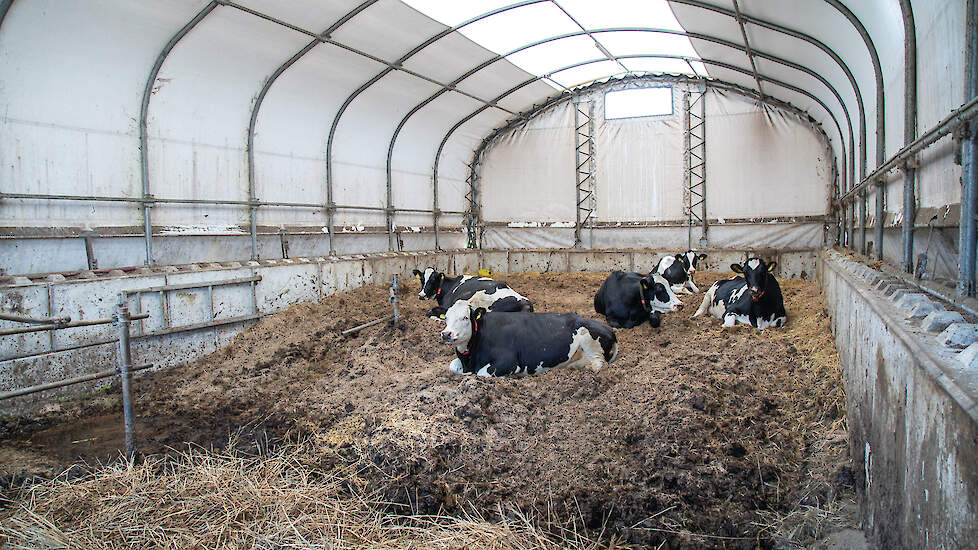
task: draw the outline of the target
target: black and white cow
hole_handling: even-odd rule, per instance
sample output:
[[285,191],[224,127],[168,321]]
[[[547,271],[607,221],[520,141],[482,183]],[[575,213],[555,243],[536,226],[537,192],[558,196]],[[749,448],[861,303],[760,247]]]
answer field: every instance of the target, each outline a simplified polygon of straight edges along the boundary
[[739,323],[747,324],[760,329],[783,326],[786,321],[786,313],[783,302],[783,296],[778,282],[771,272],[776,266],[776,262],[767,263],[763,260],[755,257],[747,260],[744,265],[732,264],[730,269],[744,276],[732,279],[720,280],[713,284],[705,294],[703,301],[693,317],[697,317],[707,312],[722,320],[724,327],[732,327]]
[[652,272],[662,275],[672,286],[673,291],[677,294],[684,290],[689,293],[695,293],[700,292],[692,279],[696,271],[698,262],[706,258],[706,254],[696,252],[691,249],[684,253],[663,257],[659,261]]
[[565,366],[584,366],[595,372],[616,359],[618,347],[615,332],[603,323],[572,314],[517,312],[487,312],[483,307],[473,308],[469,301],[459,300],[446,312],[446,327],[442,334],[442,340],[455,346],[456,358],[448,365],[451,372],[457,374],[476,374],[480,376],[525,376],[539,374],[553,368]]
[[476,307],[483,307],[490,311],[521,311],[532,312],[533,308],[530,301],[510,288],[506,283],[483,277],[463,276],[449,277],[429,266],[422,272],[416,269],[412,272],[421,282],[421,289],[419,293],[419,300],[434,299],[439,304],[428,312],[428,316],[439,318],[458,300],[468,300]]
[[616,328],[632,328],[648,321],[652,327],[658,327],[660,323],[660,314],[673,311],[682,304],[672,291],[668,282],[661,275],[655,274],[643,275],[639,273],[616,270],[610,273],[594,298],[595,311],[605,316],[610,326]]

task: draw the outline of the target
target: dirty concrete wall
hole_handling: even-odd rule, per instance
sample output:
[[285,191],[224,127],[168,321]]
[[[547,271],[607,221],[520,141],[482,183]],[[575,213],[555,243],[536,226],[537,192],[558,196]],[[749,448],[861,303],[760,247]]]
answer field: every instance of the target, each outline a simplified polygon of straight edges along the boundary
[[869,540],[877,548],[973,548],[978,535],[978,412],[975,369],[965,365],[966,354],[957,347],[943,345],[941,336],[952,327],[935,319],[956,317],[965,327],[965,319],[943,309],[954,310],[953,305],[926,295],[902,279],[880,273],[835,252],[827,251],[818,260],[818,271],[839,352],[847,396],[851,454],[858,477],[864,523]]

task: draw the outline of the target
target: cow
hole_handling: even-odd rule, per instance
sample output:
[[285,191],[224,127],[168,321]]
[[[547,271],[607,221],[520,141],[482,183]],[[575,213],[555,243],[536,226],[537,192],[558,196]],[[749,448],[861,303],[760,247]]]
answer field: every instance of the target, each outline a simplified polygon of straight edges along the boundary
[[786,319],[786,313],[783,302],[783,297],[778,282],[771,272],[776,266],[776,262],[767,263],[762,259],[754,257],[748,259],[743,265],[731,264],[731,270],[744,276],[715,282],[705,294],[702,303],[693,317],[698,317],[707,312],[722,320],[724,327],[733,327],[739,323],[748,324],[759,329],[784,326]]
[[457,300],[468,300],[478,307],[482,307],[490,311],[518,311],[533,312],[533,307],[530,301],[510,288],[506,283],[483,277],[477,277],[466,275],[455,277],[449,277],[429,266],[423,272],[416,269],[412,272],[421,282],[421,289],[418,296],[420,300],[435,299],[439,304],[428,312],[428,317],[441,318]]
[[696,252],[691,249],[683,253],[664,257],[659,260],[652,272],[662,275],[672,286],[673,291],[678,294],[683,291],[690,293],[698,293],[699,291],[693,280],[698,262],[706,258],[706,254]]
[[524,376],[539,374],[556,367],[569,366],[584,366],[596,372],[616,359],[618,348],[615,332],[603,323],[573,314],[487,311],[484,307],[474,307],[468,300],[458,300],[446,312],[446,328],[441,334],[443,341],[454,345],[456,357],[448,367],[453,374],[474,374],[485,377]]
[[632,328],[648,321],[653,328],[660,326],[660,314],[675,310],[682,305],[671,289],[668,281],[658,274],[643,275],[639,273],[616,270],[610,273],[594,298],[594,307],[596,312],[605,316],[609,326],[616,328]]

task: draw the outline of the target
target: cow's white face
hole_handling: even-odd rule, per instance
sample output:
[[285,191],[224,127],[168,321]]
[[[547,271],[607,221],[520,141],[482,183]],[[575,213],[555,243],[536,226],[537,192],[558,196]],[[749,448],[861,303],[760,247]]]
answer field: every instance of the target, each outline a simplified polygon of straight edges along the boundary
[[687,267],[687,272],[691,277],[696,271],[697,255],[694,251],[689,251],[685,253]]
[[432,284],[434,276],[436,272],[432,267],[427,267],[423,273],[416,271],[415,275],[421,280],[421,289],[418,296],[420,300],[431,299],[435,297],[436,290]]
[[658,274],[652,274],[650,284],[645,291],[648,302],[651,310],[661,313],[665,313],[675,311],[682,304],[671,288],[670,284],[665,278]]
[[441,335],[443,342],[454,344],[458,349],[464,349],[471,337],[473,332],[473,328],[472,319],[473,311],[468,301],[461,300],[454,303],[447,311],[445,315],[446,326]]

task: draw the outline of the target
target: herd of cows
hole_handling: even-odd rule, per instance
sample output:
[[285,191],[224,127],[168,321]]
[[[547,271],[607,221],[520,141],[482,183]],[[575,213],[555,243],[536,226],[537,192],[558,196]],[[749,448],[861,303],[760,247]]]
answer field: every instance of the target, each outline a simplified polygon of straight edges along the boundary
[[[437,305],[428,312],[428,316],[446,320],[446,327],[440,334],[443,341],[455,345],[456,357],[448,367],[454,374],[476,374],[480,376],[522,376],[538,374],[560,366],[584,366],[596,372],[616,359],[618,346],[614,328],[633,328],[648,321],[652,327],[660,327],[662,314],[678,310],[682,305],[676,294],[700,292],[693,280],[697,265],[707,255],[691,251],[661,258],[649,274],[611,271],[594,298],[595,311],[606,318],[607,324],[574,314],[535,312],[531,301],[502,282],[484,277],[464,276],[450,277],[430,267],[413,273],[422,282],[418,298],[436,300]],[[732,264],[731,269],[741,276],[717,281],[707,291],[693,318],[708,313],[722,320],[724,327],[746,324],[760,329],[784,326],[786,316],[780,287],[772,272],[776,265],[755,257],[741,264]]]

